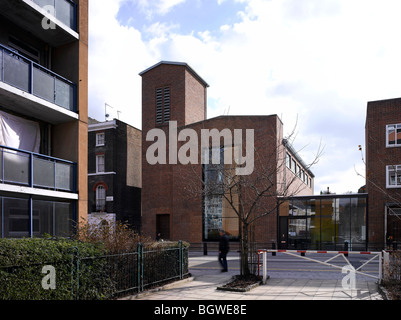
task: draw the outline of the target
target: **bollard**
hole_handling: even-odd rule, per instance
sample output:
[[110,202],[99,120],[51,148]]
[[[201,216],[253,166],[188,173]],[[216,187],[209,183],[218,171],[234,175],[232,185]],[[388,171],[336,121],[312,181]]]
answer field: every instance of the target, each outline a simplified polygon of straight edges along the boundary
[[[345,241],[344,244],[344,251],[347,252],[349,251],[349,245],[348,241]],[[348,255],[348,253],[344,253],[344,256],[347,257]]]
[[205,241],[203,244],[203,253],[205,256],[208,255],[207,244]]
[[[272,249],[275,250],[276,250],[276,244],[274,241],[272,244]],[[276,252],[272,252],[272,256],[276,256]]]

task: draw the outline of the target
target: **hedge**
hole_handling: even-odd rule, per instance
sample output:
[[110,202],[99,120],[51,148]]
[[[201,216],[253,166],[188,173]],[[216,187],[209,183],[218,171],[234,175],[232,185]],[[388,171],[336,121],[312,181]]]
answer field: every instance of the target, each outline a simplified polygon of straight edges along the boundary
[[[74,272],[75,268],[72,268],[74,247],[78,249],[80,258],[100,256],[107,253],[101,244],[90,244],[72,240],[24,239],[0,239],[0,300],[72,300],[77,291]],[[107,298],[113,288],[112,282],[102,275],[105,271],[103,260],[97,260],[96,263],[81,266],[79,284],[79,292],[83,299],[102,299]],[[48,265],[53,266],[56,273],[56,290],[45,290],[42,286],[42,281],[48,273],[42,273],[43,267]],[[93,278],[93,274],[99,275]]]
[[[139,251],[133,250],[121,253],[108,251],[101,243],[90,243],[74,240],[61,239],[57,240],[45,239],[0,239],[0,300],[69,300],[73,299],[88,300],[110,299],[120,295],[136,292],[172,279],[178,279],[188,273],[188,252],[189,244],[185,242],[158,242],[139,245],[141,256],[139,261]],[[42,281],[47,274],[42,272],[44,266],[53,266],[56,273],[56,290],[47,290],[42,287]],[[180,260],[179,248],[182,248],[182,255]],[[137,269],[140,261],[141,268]]]

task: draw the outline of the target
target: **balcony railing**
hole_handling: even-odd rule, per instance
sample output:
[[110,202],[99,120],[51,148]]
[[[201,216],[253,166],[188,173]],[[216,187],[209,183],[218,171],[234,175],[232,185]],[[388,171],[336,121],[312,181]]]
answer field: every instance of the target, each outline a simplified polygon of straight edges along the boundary
[[38,188],[59,191],[76,193],[76,163],[22,150],[12,148],[0,145],[0,182],[4,184],[9,184],[26,186],[34,188]]
[[56,18],[67,26],[77,32],[76,14],[77,10],[76,5],[73,1],[69,0],[31,0],[35,3],[41,7],[50,6],[54,9],[54,15]]
[[75,84],[19,54],[11,49],[0,44],[0,81],[4,82],[26,92],[31,94],[71,111],[76,112],[76,88]]

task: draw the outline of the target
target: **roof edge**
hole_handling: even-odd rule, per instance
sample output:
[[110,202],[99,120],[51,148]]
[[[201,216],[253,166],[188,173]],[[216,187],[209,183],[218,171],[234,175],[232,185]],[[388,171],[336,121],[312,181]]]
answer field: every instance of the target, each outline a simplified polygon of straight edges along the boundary
[[187,68],[197,79],[205,85],[205,87],[210,87],[208,83],[201,77],[199,75],[195,70],[186,63],[185,62],[165,61],[161,61],[156,64],[150,67],[139,73],[140,76],[142,76],[146,73],[157,67],[161,65],[174,65],[183,66]]

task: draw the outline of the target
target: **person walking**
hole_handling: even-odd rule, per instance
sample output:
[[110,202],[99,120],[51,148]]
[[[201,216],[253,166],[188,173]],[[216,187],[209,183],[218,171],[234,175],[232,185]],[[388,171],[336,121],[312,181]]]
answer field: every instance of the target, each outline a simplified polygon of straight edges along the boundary
[[219,254],[219,261],[223,269],[220,271],[225,272],[229,271],[228,270],[227,255],[229,251],[229,241],[227,236],[224,231],[225,230],[220,230]]

